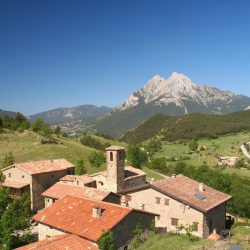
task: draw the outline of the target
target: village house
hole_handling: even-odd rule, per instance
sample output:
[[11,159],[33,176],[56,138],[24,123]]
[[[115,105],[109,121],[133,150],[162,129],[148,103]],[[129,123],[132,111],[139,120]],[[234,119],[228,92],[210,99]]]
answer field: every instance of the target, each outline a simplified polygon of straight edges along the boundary
[[239,159],[239,157],[225,156],[221,157],[218,157],[218,165],[226,165],[231,166],[235,165],[235,164]]
[[[215,230],[218,232],[225,230],[226,218],[226,202],[232,197],[228,195],[182,175],[173,176],[159,181],[152,182],[147,185],[126,190],[124,190],[119,194],[123,194],[122,203],[127,206],[159,214],[156,218],[156,227],[160,228],[165,231],[170,231],[179,232],[179,226],[192,226],[193,230],[192,234],[199,237],[206,238]],[[180,231],[180,233],[184,232],[186,231]]]
[[121,196],[117,194],[110,191],[99,190],[94,188],[83,186],[76,186],[71,184],[67,184],[60,182],[58,182],[42,193],[42,195],[45,199],[45,208],[51,205],[57,200],[62,198],[66,195],[70,195],[71,196],[91,198],[91,199],[109,202],[116,204],[120,204],[120,202]]
[[76,235],[94,244],[97,244],[97,242],[102,236],[108,232],[113,232],[114,238],[115,249],[126,249],[133,236],[133,231],[137,225],[141,226],[143,230],[150,230],[156,214],[110,203],[91,199],[70,196],[66,195],[33,217],[34,220],[38,222],[38,229],[39,241],[45,240],[55,236],[64,234],[66,233]]
[[4,181],[2,184],[3,187],[8,187],[10,191],[10,195],[13,197],[19,197],[25,192],[30,192],[31,202],[31,208],[34,212],[44,208],[44,198],[41,194],[46,190],[53,185],[62,177],[68,174],[74,174],[74,165],[68,161],[64,159],[58,159],[54,160],[50,160],[36,161],[20,163],[16,163],[1,170],[4,176]]

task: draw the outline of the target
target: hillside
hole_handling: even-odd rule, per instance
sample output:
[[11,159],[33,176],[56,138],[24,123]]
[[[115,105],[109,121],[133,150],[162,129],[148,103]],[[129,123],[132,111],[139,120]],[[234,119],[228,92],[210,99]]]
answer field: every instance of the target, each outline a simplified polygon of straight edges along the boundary
[[[65,138],[60,138],[59,140],[62,144],[62,146],[57,144],[41,144],[42,137],[37,134],[27,130],[22,133],[15,132],[11,131],[0,135],[0,163],[8,152],[12,152],[14,156],[16,162],[20,162],[37,160],[56,159],[60,158],[64,158],[75,164],[76,164],[78,159],[83,159],[88,173],[94,173],[105,169],[106,165],[104,163],[100,169],[93,168],[88,161],[88,158],[91,152],[96,151],[88,147],[84,146],[77,141]],[[118,145],[126,147],[126,143],[116,141],[112,140],[108,140],[101,137],[93,136],[102,142],[108,142],[112,145]],[[148,174],[148,178],[162,179],[162,176],[146,168],[142,169]]]
[[203,138],[205,137],[214,138],[218,136],[233,133],[244,131],[250,131],[250,110],[245,110],[247,111],[243,111],[225,115],[194,114],[187,114],[189,115],[171,117],[158,114],[158,115],[152,117],[142,124],[136,128],[124,134],[124,135],[121,139],[127,142],[132,142],[137,143],[142,142],[155,136],[161,136],[163,140],[169,141],[173,141],[183,139]]
[[94,125],[94,127],[98,132],[110,135],[117,138],[127,131],[134,128],[152,116],[158,113],[171,116],[180,116],[186,114],[196,113],[219,114],[226,114],[249,109],[250,105],[250,98],[246,96],[236,94],[229,91],[225,91],[206,85],[194,83],[190,78],[182,74],[174,72],[169,78],[165,79],[158,75],[155,76],[151,79],[140,89],[133,92],[123,104],[117,107],[107,115],[98,119]]

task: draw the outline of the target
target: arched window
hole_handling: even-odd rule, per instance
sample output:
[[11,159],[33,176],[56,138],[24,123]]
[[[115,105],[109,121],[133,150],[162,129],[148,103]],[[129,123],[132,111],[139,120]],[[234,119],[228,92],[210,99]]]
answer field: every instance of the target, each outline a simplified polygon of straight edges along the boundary
[[110,152],[110,161],[113,161],[113,152]]

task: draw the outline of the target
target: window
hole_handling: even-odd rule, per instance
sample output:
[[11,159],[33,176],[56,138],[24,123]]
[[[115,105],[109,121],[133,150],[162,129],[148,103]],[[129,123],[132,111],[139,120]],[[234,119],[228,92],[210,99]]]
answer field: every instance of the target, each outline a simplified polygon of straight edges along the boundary
[[128,250],[128,246],[124,246],[123,250]]
[[161,198],[157,197],[155,197],[156,199],[156,204],[160,204],[160,202]]
[[113,152],[110,152],[110,161],[113,161]]
[[159,215],[155,217],[157,218],[155,219],[160,220],[160,215]]
[[24,175],[22,175],[22,179],[24,179]]
[[176,226],[178,226],[178,219],[176,218],[171,218],[171,225]]
[[11,173],[10,174],[9,172],[8,177],[11,178]]
[[79,180],[77,180],[77,185],[79,185]]
[[51,177],[54,178],[54,174],[52,174]]
[[169,199],[165,199],[164,202],[165,205],[169,205]]
[[197,232],[198,230],[198,222],[193,222],[193,231]]

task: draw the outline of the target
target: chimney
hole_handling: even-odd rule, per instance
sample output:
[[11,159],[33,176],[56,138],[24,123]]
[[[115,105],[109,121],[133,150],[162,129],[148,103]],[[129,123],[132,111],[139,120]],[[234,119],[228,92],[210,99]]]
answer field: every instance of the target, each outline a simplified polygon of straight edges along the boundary
[[205,190],[204,185],[205,184],[201,183],[199,185],[199,190],[200,192],[204,192]]
[[100,207],[93,207],[92,210],[92,217],[97,218],[101,216],[102,214],[102,208]]

